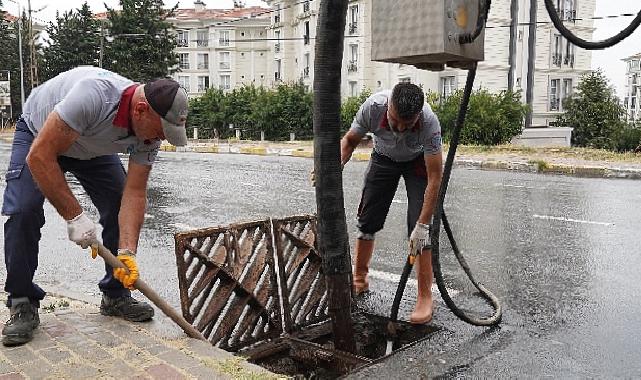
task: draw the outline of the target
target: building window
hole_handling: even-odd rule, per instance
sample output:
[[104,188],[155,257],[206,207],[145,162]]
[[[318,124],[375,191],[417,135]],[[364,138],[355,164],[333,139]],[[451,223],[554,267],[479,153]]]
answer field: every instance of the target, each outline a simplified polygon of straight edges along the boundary
[[206,91],[209,87],[209,76],[199,76],[198,79],[198,92],[201,93]]
[[276,81],[280,81],[282,80],[281,71],[281,66],[282,64],[280,59],[276,59],[278,60],[275,60],[275,71],[274,80]]
[[220,31],[219,42],[219,46],[229,46],[230,42],[230,31],[226,30],[222,30],[224,31]]
[[310,53],[306,53],[304,56],[304,61],[305,65],[303,71],[303,75],[301,75],[305,78],[308,78],[310,73]]
[[229,70],[231,66],[230,63],[230,52],[220,52],[220,57],[219,66],[220,70]]
[[209,54],[205,53],[199,53],[197,56],[197,68],[201,70],[208,69],[209,69]]
[[631,60],[629,66],[630,71],[638,71],[640,68],[640,61],[635,59],[636,60]]
[[358,45],[356,44],[351,44],[349,45],[350,53],[350,60],[348,63],[348,72],[356,72],[358,69]]
[[190,92],[189,80],[189,76],[178,76],[178,82],[180,86],[184,88],[186,92]]
[[349,81],[349,96],[353,97],[358,96],[358,82],[356,81]]
[[561,35],[559,34],[555,34],[554,36],[553,47],[554,49],[552,55],[552,65],[554,66],[561,67],[562,59],[562,45],[563,39]]
[[187,53],[179,53],[179,65],[180,69],[189,69],[189,54]]
[[567,78],[563,79],[563,86],[562,93],[561,108],[563,108],[563,102],[573,94],[573,79],[571,78]]
[[309,0],[305,0],[302,5],[303,5],[303,12],[309,12],[310,10],[310,2]]
[[403,77],[399,78],[399,83],[411,83],[411,78],[409,77]]
[[550,81],[549,94],[549,111],[560,111],[560,98],[559,94],[560,88],[560,79],[553,79]]
[[177,33],[177,46],[180,47],[187,47],[189,43],[189,31],[187,30],[178,30]]
[[576,18],[576,10],[574,0],[556,0],[556,8],[560,18],[564,21],[569,21],[574,22]]
[[230,75],[220,75],[220,83],[219,88],[223,90],[227,90],[231,88],[231,79]]
[[441,77],[440,80],[440,94],[443,99],[447,98],[448,97],[453,94],[456,90],[457,85],[455,76],[447,76],[445,77]]
[[281,51],[281,34],[280,30],[276,30],[275,32],[274,30],[274,36],[276,41],[274,49],[275,52],[277,53]]
[[274,13],[274,24],[277,24],[281,22],[281,17],[280,13],[281,9],[281,5],[279,4],[277,5],[276,6],[276,10]]
[[206,30],[198,30],[197,33],[197,38],[196,40],[197,46],[202,47],[207,47],[208,45],[208,31]]
[[566,43],[565,56],[563,61],[564,65],[571,66],[569,67],[574,67],[574,60],[575,58],[574,53],[575,49],[573,44],[570,41],[566,40]]
[[304,44],[307,45],[310,43],[310,25],[309,21],[306,21],[304,25],[305,34],[304,35]]
[[351,34],[356,34],[358,31],[358,5],[352,5],[351,7],[350,5],[348,16],[349,14],[348,32],[351,36]]

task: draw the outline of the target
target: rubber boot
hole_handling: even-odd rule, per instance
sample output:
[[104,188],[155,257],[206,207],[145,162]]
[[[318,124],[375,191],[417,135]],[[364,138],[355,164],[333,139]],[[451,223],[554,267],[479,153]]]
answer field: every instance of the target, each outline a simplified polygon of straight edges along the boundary
[[414,310],[410,316],[410,322],[414,324],[425,324],[431,322],[433,313],[432,284],[433,276],[430,250],[423,250],[422,254],[418,256],[416,264],[418,288],[417,302]]
[[353,290],[355,297],[369,290],[368,274],[369,264],[374,248],[374,240],[368,240],[356,239],[355,250],[353,272]]

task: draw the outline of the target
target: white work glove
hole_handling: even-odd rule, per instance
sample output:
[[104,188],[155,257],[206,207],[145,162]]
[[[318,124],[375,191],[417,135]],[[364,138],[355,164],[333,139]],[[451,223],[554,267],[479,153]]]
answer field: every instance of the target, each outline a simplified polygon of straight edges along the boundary
[[88,248],[91,244],[96,242],[96,227],[94,222],[83,212],[72,219],[67,221],[68,238],[83,248]]
[[419,254],[423,249],[427,249],[431,248],[431,241],[430,232],[431,228],[430,225],[417,222],[415,227],[412,232],[410,236],[410,248],[414,251],[418,251]]

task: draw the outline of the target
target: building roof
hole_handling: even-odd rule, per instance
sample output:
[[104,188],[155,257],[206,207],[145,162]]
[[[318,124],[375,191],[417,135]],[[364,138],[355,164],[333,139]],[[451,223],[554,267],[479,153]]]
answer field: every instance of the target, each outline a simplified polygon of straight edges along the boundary
[[626,58],[622,59],[622,61],[626,62],[630,60],[635,59],[641,58],[641,52],[639,53],[637,53]]
[[11,22],[17,21],[18,17],[11,14],[5,11],[4,14],[4,20]]
[[171,19],[180,20],[203,20],[220,19],[225,20],[232,19],[255,18],[268,18],[271,10],[267,8],[263,8],[259,6],[252,6],[252,7],[225,9],[196,9],[192,8],[188,9],[177,9],[174,17],[169,18]]

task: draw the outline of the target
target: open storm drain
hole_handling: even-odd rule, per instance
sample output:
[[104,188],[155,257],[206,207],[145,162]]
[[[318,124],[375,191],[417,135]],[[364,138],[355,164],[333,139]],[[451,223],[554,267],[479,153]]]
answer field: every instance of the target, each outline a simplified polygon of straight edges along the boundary
[[[278,219],[272,219],[178,233],[175,237],[182,315],[215,346],[248,358],[252,362],[275,372],[287,375],[320,378],[334,378],[386,355],[388,318],[357,311],[352,315],[357,346],[356,354],[343,352],[334,347],[328,312],[328,301],[321,258],[316,249],[316,219],[312,214]],[[415,326],[405,322],[397,322],[394,343],[394,350],[424,338],[437,329],[432,326]]]

